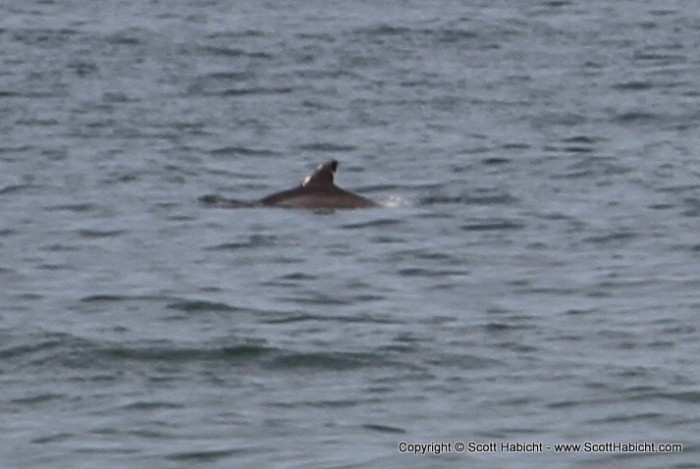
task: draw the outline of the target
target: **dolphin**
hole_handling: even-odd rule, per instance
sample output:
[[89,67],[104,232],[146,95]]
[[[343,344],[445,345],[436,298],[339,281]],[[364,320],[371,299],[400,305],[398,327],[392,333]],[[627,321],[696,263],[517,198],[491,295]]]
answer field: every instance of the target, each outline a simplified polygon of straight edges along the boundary
[[272,194],[260,200],[263,205],[270,206],[316,209],[348,209],[378,207],[376,203],[363,197],[338,187],[334,183],[334,175],[339,165],[338,161],[331,160],[319,165],[313,174],[307,177],[300,186]]

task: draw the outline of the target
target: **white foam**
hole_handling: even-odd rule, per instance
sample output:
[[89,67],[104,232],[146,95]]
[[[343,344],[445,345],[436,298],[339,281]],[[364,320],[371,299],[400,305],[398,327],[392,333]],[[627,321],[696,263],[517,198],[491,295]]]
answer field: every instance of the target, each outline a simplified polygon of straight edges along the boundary
[[389,198],[379,203],[381,206],[389,208],[404,207],[413,205],[412,202],[404,198],[397,196],[390,196]]

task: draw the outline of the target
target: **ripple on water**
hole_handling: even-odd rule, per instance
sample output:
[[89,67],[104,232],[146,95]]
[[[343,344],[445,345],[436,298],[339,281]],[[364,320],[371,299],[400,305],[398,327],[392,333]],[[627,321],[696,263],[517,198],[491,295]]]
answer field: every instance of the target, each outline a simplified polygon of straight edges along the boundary
[[195,313],[204,311],[235,312],[248,311],[245,309],[236,307],[220,302],[215,302],[203,300],[182,300],[167,304],[167,308],[181,311],[189,313]]
[[356,369],[360,368],[381,366],[386,360],[379,355],[370,353],[344,352],[336,352],[331,351],[323,353],[318,352],[298,353],[284,353],[274,358],[267,366],[272,369],[289,370],[294,370],[305,369],[312,370],[343,371]]
[[165,456],[167,460],[182,462],[190,464],[195,463],[214,463],[221,460],[229,459],[235,456],[238,457],[244,456],[257,451],[238,448],[233,448],[231,449],[209,450],[185,451],[172,453]]
[[80,229],[75,232],[81,237],[91,239],[107,238],[118,237],[128,231],[126,230],[108,230],[86,229]]
[[490,218],[492,219],[484,219],[461,225],[460,228],[464,231],[503,231],[522,230],[526,227],[525,222],[508,219]]

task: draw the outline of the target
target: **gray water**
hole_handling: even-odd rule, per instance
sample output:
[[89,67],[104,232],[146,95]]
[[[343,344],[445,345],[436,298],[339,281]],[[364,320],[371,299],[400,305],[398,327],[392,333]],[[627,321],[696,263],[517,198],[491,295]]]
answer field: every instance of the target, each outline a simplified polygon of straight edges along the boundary
[[[425,2],[408,0],[326,2],[5,0],[0,5],[0,462],[2,468],[379,467],[615,467],[700,468],[700,267],[700,13],[695,2],[676,0],[567,1],[511,0]],[[220,209],[197,202],[205,194],[251,201],[299,183],[318,163],[333,158],[340,160],[337,184],[383,204],[379,209],[320,212],[264,208]],[[555,452],[553,444],[588,442],[679,443],[683,452]],[[454,451],[457,442],[543,443],[543,453]],[[419,455],[400,453],[399,443],[452,443],[451,453]]]

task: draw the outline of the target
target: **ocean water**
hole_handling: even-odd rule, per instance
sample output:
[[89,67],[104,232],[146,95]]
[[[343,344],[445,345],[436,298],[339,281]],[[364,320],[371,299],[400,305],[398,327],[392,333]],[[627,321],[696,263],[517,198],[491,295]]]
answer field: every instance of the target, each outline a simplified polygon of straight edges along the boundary
[[[218,467],[222,468],[593,467],[700,468],[700,239],[700,11],[693,2],[674,0],[567,1],[521,0],[419,2],[412,0],[325,2],[192,0],[103,2],[33,0],[0,4],[0,468]],[[198,202],[205,194],[251,201],[299,183],[320,161],[339,159],[338,184],[381,203],[380,209],[320,212],[257,207],[224,210]],[[655,444],[655,451],[631,452],[603,446],[617,442]],[[542,443],[542,451],[503,451],[502,443]],[[559,452],[555,443],[604,445]]]

